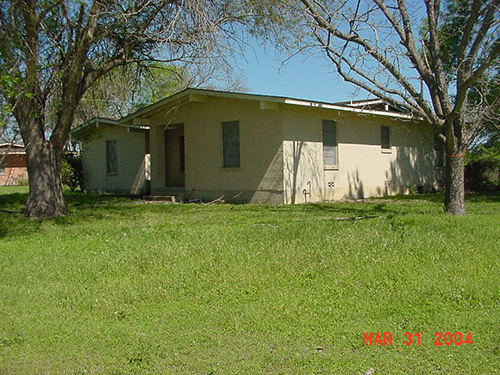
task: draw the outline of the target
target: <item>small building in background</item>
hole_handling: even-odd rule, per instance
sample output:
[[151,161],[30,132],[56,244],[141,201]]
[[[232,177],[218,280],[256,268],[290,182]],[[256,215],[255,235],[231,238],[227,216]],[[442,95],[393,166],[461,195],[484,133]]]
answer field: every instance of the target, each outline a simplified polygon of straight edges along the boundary
[[2,143],[0,146],[0,186],[8,186],[17,185],[27,180],[26,154],[24,146],[18,144],[8,143]]

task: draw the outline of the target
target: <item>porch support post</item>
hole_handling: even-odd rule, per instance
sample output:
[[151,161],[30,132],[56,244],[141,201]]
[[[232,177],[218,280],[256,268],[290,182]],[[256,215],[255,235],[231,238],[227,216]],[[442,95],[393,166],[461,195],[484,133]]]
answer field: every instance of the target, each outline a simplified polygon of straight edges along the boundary
[[152,193],[159,192],[165,188],[165,153],[164,130],[164,126],[150,126],[150,147],[151,169],[151,185]]

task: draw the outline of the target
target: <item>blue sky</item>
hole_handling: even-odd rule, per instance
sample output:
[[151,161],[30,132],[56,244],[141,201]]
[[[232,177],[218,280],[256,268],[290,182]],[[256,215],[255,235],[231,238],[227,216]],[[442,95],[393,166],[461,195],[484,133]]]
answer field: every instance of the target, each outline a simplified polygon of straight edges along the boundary
[[[359,99],[373,98],[368,93],[357,88],[353,85],[345,82],[334,71],[333,64],[328,61],[326,56],[318,50],[314,56],[298,56],[293,58],[283,67],[278,71],[281,61],[285,60],[288,56],[275,57],[276,52],[271,45],[267,45],[265,50],[258,40],[248,35],[243,35],[242,39],[250,45],[244,52],[245,58],[237,57],[237,64],[239,68],[246,72],[246,85],[250,93],[286,96],[322,101],[331,102]],[[422,1],[410,2],[406,3],[410,12],[414,27],[414,33],[418,33],[419,26],[425,14],[425,7]],[[414,70],[410,74],[415,75]]]
[[[330,102],[336,102],[354,99],[355,87],[343,81],[336,73],[325,57],[320,55],[309,56],[306,60],[305,56],[295,56],[285,66],[280,69],[280,63],[286,56],[274,57],[275,53],[271,47],[263,47],[255,43],[244,51],[245,57],[237,57],[237,65],[246,75],[246,88],[252,93],[292,97]],[[364,99],[369,96],[365,92],[358,92],[357,99]]]

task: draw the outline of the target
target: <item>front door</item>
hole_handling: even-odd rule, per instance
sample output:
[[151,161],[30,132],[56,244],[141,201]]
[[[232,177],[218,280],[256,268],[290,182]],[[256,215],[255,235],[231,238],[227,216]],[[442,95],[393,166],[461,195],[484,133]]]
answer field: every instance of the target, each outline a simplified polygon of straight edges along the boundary
[[185,163],[184,132],[184,128],[183,124],[177,124],[175,125],[170,125],[164,130],[165,144],[165,167],[166,187],[185,187]]

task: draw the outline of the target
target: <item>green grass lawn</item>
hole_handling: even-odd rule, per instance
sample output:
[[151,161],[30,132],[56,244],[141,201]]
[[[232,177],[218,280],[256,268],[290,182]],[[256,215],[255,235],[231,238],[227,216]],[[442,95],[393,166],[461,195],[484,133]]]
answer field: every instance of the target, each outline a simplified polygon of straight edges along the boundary
[[[439,196],[373,200],[369,202],[287,206],[146,204],[125,198],[76,194],[67,195],[70,216],[42,221],[25,219],[20,213],[26,192],[0,195],[0,264],[1,268],[0,373],[11,374],[311,374],[360,374],[373,366],[376,374],[500,374],[500,244],[500,195],[469,196],[467,218],[443,215]],[[473,345],[434,346],[434,332],[472,332]],[[363,332],[392,332],[394,346],[372,347],[363,345]],[[404,346],[404,332],[421,332],[421,346]],[[335,217],[374,216],[363,220],[334,220]]]
[[28,193],[29,189],[29,187],[27,186],[0,186],[0,195],[12,194],[17,193],[23,194]]

